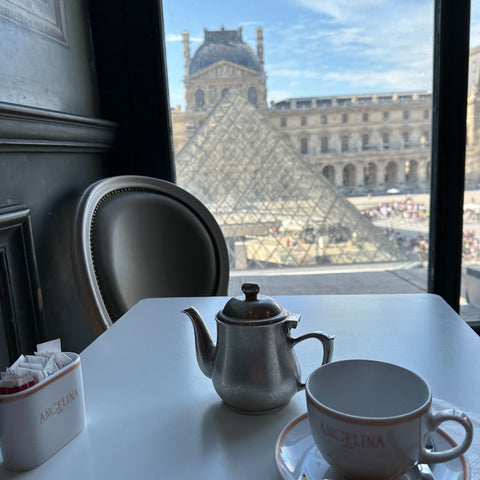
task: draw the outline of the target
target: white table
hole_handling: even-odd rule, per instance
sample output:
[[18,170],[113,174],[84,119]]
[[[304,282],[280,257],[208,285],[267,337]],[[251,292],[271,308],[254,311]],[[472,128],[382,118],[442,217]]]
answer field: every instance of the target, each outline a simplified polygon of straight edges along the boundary
[[[180,310],[191,305],[197,306],[215,336],[214,314],[222,308],[227,297],[147,299],[137,305],[81,353],[86,402],[88,428],[44,464],[29,472],[13,474],[0,465],[0,479],[129,479],[217,479],[242,480],[247,479],[280,480],[274,458],[274,447],[280,431],[290,420],[306,411],[304,392],[298,393],[284,410],[266,416],[247,416],[234,413],[222,404],[211,383],[200,371],[195,356],[193,329],[189,319]],[[416,371],[430,383],[434,395],[473,411],[480,412],[480,339],[440,297],[427,294],[410,295],[286,296],[277,296],[279,303],[292,312],[303,314],[298,328],[292,331],[293,337],[314,330],[322,330],[336,335],[334,360],[350,358],[370,358],[396,363]],[[321,344],[311,339],[296,346],[304,376],[319,364],[321,357]]]

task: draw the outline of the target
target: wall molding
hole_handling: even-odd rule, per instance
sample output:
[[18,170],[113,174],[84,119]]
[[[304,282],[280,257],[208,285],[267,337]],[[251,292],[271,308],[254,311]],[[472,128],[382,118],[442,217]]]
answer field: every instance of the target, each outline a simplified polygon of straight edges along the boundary
[[111,150],[114,144],[116,136],[117,124],[113,122],[96,118],[67,114],[60,112],[0,102],[0,152],[74,152],[78,153],[105,152]]
[[2,352],[2,361],[8,356],[11,364],[21,353],[31,353],[38,342],[46,340],[46,334],[41,291],[38,275],[36,258],[33,239],[30,210],[21,204],[0,208],[0,330],[5,338],[8,348],[8,352]]
[[66,21],[64,0],[44,0],[41,2],[27,2],[19,0],[3,0],[0,3],[0,16],[11,22],[48,38],[68,47],[69,43],[66,28]]

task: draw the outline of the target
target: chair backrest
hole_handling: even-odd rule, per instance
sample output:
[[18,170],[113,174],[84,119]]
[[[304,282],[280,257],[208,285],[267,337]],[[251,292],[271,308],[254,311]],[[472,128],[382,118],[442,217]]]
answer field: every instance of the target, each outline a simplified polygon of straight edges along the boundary
[[77,206],[73,225],[72,248],[73,270],[80,297],[90,323],[96,335],[100,334],[137,302],[146,297],[226,295],[228,290],[229,264],[227,249],[224,237],[215,219],[203,203],[183,189],[172,183],[154,178],[137,176],[119,176],[101,180],[91,185],[82,195]]

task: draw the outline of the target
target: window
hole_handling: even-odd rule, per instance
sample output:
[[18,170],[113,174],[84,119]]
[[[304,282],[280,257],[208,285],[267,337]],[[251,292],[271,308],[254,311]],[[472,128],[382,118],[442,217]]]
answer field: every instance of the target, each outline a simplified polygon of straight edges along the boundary
[[248,100],[250,104],[256,107],[257,107],[258,104],[257,91],[255,88],[256,87],[250,87],[248,91]]
[[200,89],[195,92],[195,105],[197,109],[203,109],[205,105],[205,101],[204,94],[203,90]]
[[224,98],[227,94],[229,90],[229,88],[227,87],[225,88],[223,88],[221,93],[221,97]]
[[404,148],[409,148],[410,146],[409,137],[409,133],[407,132],[403,132],[402,135],[404,146]]
[[306,126],[307,124],[307,117],[303,116],[302,116],[300,120],[301,127],[302,126]]
[[387,133],[383,133],[382,137],[383,145],[383,149],[389,149],[389,134]]
[[410,116],[410,114],[408,110],[404,111],[403,112],[403,118],[404,120],[408,120]]
[[321,153],[328,153],[328,137],[321,137]]
[[308,139],[306,138],[302,138],[300,142],[300,153],[306,155],[304,154],[308,154]]
[[430,114],[429,110],[424,110],[423,113],[423,118],[425,119],[429,119],[429,115],[430,117],[429,112]]
[[430,132],[428,131],[424,131],[422,136],[424,143],[428,145],[430,142]]
[[333,184],[335,184],[335,170],[333,166],[331,165],[327,165],[322,169],[322,173],[325,178]]
[[363,122],[368,122],[369,117],[368,113],[364,112],[362,115]]
[[369,135],[367,134],[363,134],[362,137],[362,150],[367,150],[369,147]]
[[343,112],[341,119],[342,117],[342,123],[347,123],[348,121],[348,114],[344,113]]
[[[274,45],[284,45],[288,48],[288,38],[282,39],[283,43],[278,43],[279,38],[272,38],[267,41],[267,35],[265,35],[266,39],[265,44],[265,52],[269,62],[265,64],[264,76],[267,76],[269,84],[266,90],[266,101],[263,97],[265,90],[258,89],[258,102],[261,107],[257,113],[265,112],[265,117],[272,120],[274,124],[278,125],[283,124],[283,131],[291,135],[291,142],[296,148],[298,156],[298,150],[302,148],[300,140],[299,131],[298,127],[301,122],[301,112],[297,111],[299,98],[303,95],[311,100],[308,115],[312,115],[315,121],[309,121],[308,135],[313,135],[309,138],[316,138],[315,145],[318,143],[319,150],[323,153],[329,149],[328,164],[332,165],[337,171],[337,177],[336,186],[337,190],[346,195],[354,194],[363,195],[367,190],[363,188],[364,178],[364,164],[371,163],[368,170],[369,185],[376,188],[384,194],[387,188],[384,182],[385,174],[385,167],[392,159],[396,161],[398,166],[398,175],[397,179],[400,183],[391,187],[400,188],[404,181],[403,174],[403,166],[406,158],[399,158],[398,149],[403,147],[402,131],[409,129],[416,146],[417,138],[420,144],[423,131],[428,129],[428,118],[422,119],[423,112],[432,110],[429,104],[432,100],[432,95],[427,93],[431,87],[428,81],[431,77],[430,64],[428,58],[432,55],[430,39],[427,34],[422,45],[422,50],[428,51],[425,57],[427,61],[414,64],[420,72],[408,72],[408,77],[412,80],[409,84],[397,82],[400,87],[395,86],[393,91],[388,85],[382,84],[379,87],[382,75],[376,75],[376,72],[380,72],[378,64],[371,60],[371,83],[367,84],[364,82],[358,85],[347,82],[340,84],[340,82],[332,82],[327,86],[318,75],[312,77],[311,86],[307,89],[302,89],[299,82],[309,71],[305,63],[302,67],[289,63],[290,74],[295,74],[299,72],[298,77],[293,79],[281,78],[276,72],[268,71],[267,65],[281,65],[274,56],[274,51],[271,46]],[[177,0],[163,0],[163,4],[167,10],[166,17],[170,14],[171,22],[166,18],[166,33],[171,36],[172,40],[167,42],[167,53],[170,55],[176,54],[176,58],[175,62],[182,67],[182,47],[181,42],[176,42],[174,38],[176,33],[177,39],[183,29],[187,29],[191,30],[192,38],[200,38],[202,35],[202,24],[195,25],[189,16],[189,22],[179,22],[178,18],[173,18],[168,9],[174,13],[175,7],[179,13]],[[259,240],[252,237],[246,241],[239,245],[239,249],[244,249],[245,255],[245,265],[251,266],[256,264],[266,266],[264,265],[280,263],[282,260],[274,254],[268,259],[266,252],[262,258],[259,252],[265,252]],[[429,153],[426,149],[410,149],[408,156],[409,161],[418,163],[418,171],[416,179],[422,191],[428,191],[430,170],[431,171]],[[362,143],[358,130],[361,126],[361,122],[369,121],[371,125],[364,124],[363,127],[368,127],[372,144],[376,148],[384,146],[385,151],[378,155],[376,159],[374,154],[370,160],[366,154],[362,155],[363,159],[361,164],[355,155],[345,155],[340,153],[349,151],[356,152],[361,148]],[[296,171],[296,167],[288,167],[295,170],[295,175],[290,175],[286,172],[274,178],[272,183],[279,185],[279,190],[286,192],[286,185],[293,182],[296,176],[301,177],[300,173]],[[214,8],[209,9],[209,14],[210,28],[214,28],[213,25],[222,25],[222,22],[230,21],[234,21],[235,4],[235,0],[233,0],[233,4],[231,9],[233,20],[226,20],[220,16]],[[248,45],[253,52],[257,52],[255,41],[255,27],[248,27],[243,25],[244,43]],[[349,189],[342,190],[342,176],[343,172],[352,170],[351,168],[344,170],[346,162],[345,157],[353,156],[351,164],[355,166],[357,173],[356,175],[348,175],[349,180],[345,184]],[[337,95],[347,98],[356,98],[368,90],[370,99],[363,95],[362,99],[365,97],[364,103],[360,105],[354,103],[339,105],[337,101]],[[415,121],[422,120],[418,123],[410,126],[406,119],[402,124],[402,128],[399,132],[397,122],[402,119],[402,111],[411,109]],[[434,17],[432,8],[430,13],[421,12],[422,28],[421,34],[425,30],[429,30],[428,26],[432,26]],[[301,22],[300,18],[308,18],[312,21],[312,28],[320,28],[321,23],[315,23],[317,13],[312,9],[307,9],[302,13],[306,16],[297,18],[299,26]],[[255,197],[257,201],[260,197],[256,193],[255,187],[253,187],[250,193],[246,194],[245,197],[235,197],[229,191],[229,196],[225,200],[224,205],[234,205],[236,198]],[[287,125],[287,120],[281,120],[282,112],[285,117],[287,105],[291,105],[291,109],[299,112],[296,118]],[[173,81],[169,82],[178,94],[178,103],[183,102],[181,97],[184,93],[184,88],[181,77],[176,84]],[[319,60],[311,55],[315,48],[320,48],[320,40],[317,38],[311,52],[308,55],[309,60],[308,67],[319,67],[314,63]],[[406,48],[402,44],[402,50],[396,50],[396,44],[389,44],[388,48],[391,50],[391,58],[396,62],[400,57],[398,54]],[[316,262],[325,261],[328,255],[324,257],[322,252],[313,252],[314,248],[304,259],[311,258],[317,258]],[[190,58],[192,59],[201,44],[201,39],[197,42],[192,42],[190,46],[191,50]],[[355,25],[363,31],[364,25],[361,24],[368,18],[364,16],[360,18],[356,17],[359,22]],[[379,127],[389,128],[390,138],[384,137],[382,132]],[[424,86],[415,83],[417,79],[423,76],[427,79]],[[322,162],[311,166],[321,169],[325,167],[325,156]],[[356,48],[355,52],[359,55],[358,42],[353,42],[349,47]],[[335,50],[335,57],[343,57],[345,51]],[[343,65],[348,65],[348,62],[353,60],[347,56],[342,59]],[[205,100],[210,99],[210,90],[201,86],[207,95]],[[390,172],[387,179],[391,180],[395,178],[392,173],[394,168],[389,167],[392,172]],[[202,3],[198,0],[192,0],[191,5],[197,3],[200,9]],[[239,9],[238,12],[239,17],[245,17],[247,14]],[[288,25],[293,27],[294,22],[289,23],[285,22],[285,31],[288,31]],[[363,114],[367,112],[373,114],[367,121]],[[327,129],[327,115],[333,117],[333,125],[331,118]],[[403,65],[394,65],[392,61],[391,68],[403,68]],[[375,177],[371,172],[375,172],[374,165],[376,166],[376,182],[370,179]],[[413,57],[419,52],[409,51],[409,56]],[[418,26],[417,22],[411,22],[407,22],[408,26],[413,28],[413,23]],[[235,243],[233,237],[228,239],[232,247]],[[204,190],[207,190],[208,180],[203,182]],[[363,72],[367,71],[368,63],[366,63],[361,71]],[[418,65],[425,65],[425,71],[421,71]],[[348,120],[348,114],[354,111],[354,116]],[[329,249],[342,248],[331,244]],[[315,151],[311,144],[304,147],[310,147],[310,152]],[[277,165],[282,164],[282,159],[278,157]],[[172,94],[172,105],[176,105],[177,100],[174,100]],[[422,233],[428,237],[428,228]],[[279,6],[278,11],[281,15],[283,7]],[[353,68],[351,72],[344,71],[346,79],[348,73],[353,73]],[[205,179],[218,177],[211,176],[205,175]],[[255,130],[256,126],[252,125],[248,128]],[[411,58],[411,65],[417,59]],[[408,101],[406,94],[408,94],[412,97]],[[399,95],[385,92],[398,92]],[[192,184],[185,183],[190,189]],[[287,258],[290,252],[287,252],[284,257]],[[207,119],[204,124],[204,128],[208,123]],[[382,118],[384,122],[390,122],[382,125]],[[355,63],[355,68],[361,65]],[[348,139],[352,138],[350,146]],[[254,165],[252,162],[252,171],[254,171]],[[272,102],[276,105],[269,107]],[[388,25],[395,25],[395,23],[388,23]],[[233,24],[230,28],[237,28]],[[399,32],[390,32],[395,35]],[[369,102],[373,103],[370,109]],[[374,194],[372,202],[376,199]],[[182,5],[184,0],[179,0]],[[209,1],[209,6],[214,4]],[[337,236],[332,233],[332,238]],[[423,30],[423,26],[427,26],[427,28]],[[246,80],[250,83],[250,77]],[[192,98],[191,92],[188,98]],[[389,112],[392,114],[389,120]],[[205,134],[205,128],[201,131]],[[421,154],[423,158],[417,158]],[[344,112],[346,117],[341,116]],[[276,241],[281,237],[278,237],[274,240]],[[242,158],[239,155],[236,159]],[[307,111],[303,113],[307,116]],[[338,127],[342,127],[339,132]],[[185,160],[182,156],[180,160]],[[254,256],[258,254],[258,259]],[[235,269],[234,264],[231,269]],[[337,237],[341,238],[340,233]],[[298,67],[296,70],[292,67]],[[200,121],[199,117],[196,122]],[[325,140],[321,141],[324,136]],[[319,45],[315,45],[318,41]],[[314,90],[318,87],[318,91]],[[351,87],[351,91],[347,90]],[[193,110],[190,105],[191,112]],[[360,111],[357,115],[356,111]],[[227,214],[222,218],[226,218]],[[444,0],[437,0],[441,2]],[[465,0],[458,0],[461,2]],[[332,28],[332,35],[334,35]]]
[[285,117],[281,117],[280,120],[280,127],[282,127],[282,128],[287,126],[287,118]]

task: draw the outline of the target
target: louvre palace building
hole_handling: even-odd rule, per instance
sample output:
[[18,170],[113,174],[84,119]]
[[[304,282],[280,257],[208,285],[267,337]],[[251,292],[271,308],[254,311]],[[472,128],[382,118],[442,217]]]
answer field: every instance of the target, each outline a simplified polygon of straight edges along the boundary
[[[242,96],[266,118],[286,141],[300,154],[313,172],[323,176],[340,193],[348,195],[384,192],[392,188],[405,192],[425,191],[429,189],[432,100],[432,93],[423,91],[312,97],[287,98],[278,102],[267,103],[267,73],[264,67],[263,29],[256,29],[256,51],[243,41],[241,28],[234,30],[204,31],[204,41],[191,56],[189,33],[183,31],[183,46],[185,69],[185,112],[177,106],[172,112],[174,147],[177,154],[202,124],[215,106],[232,90]],[[480,47],[471,50],[467,123],[467,184],[477,185],[480,181],[480,93],[478,88],[480,72]]]

